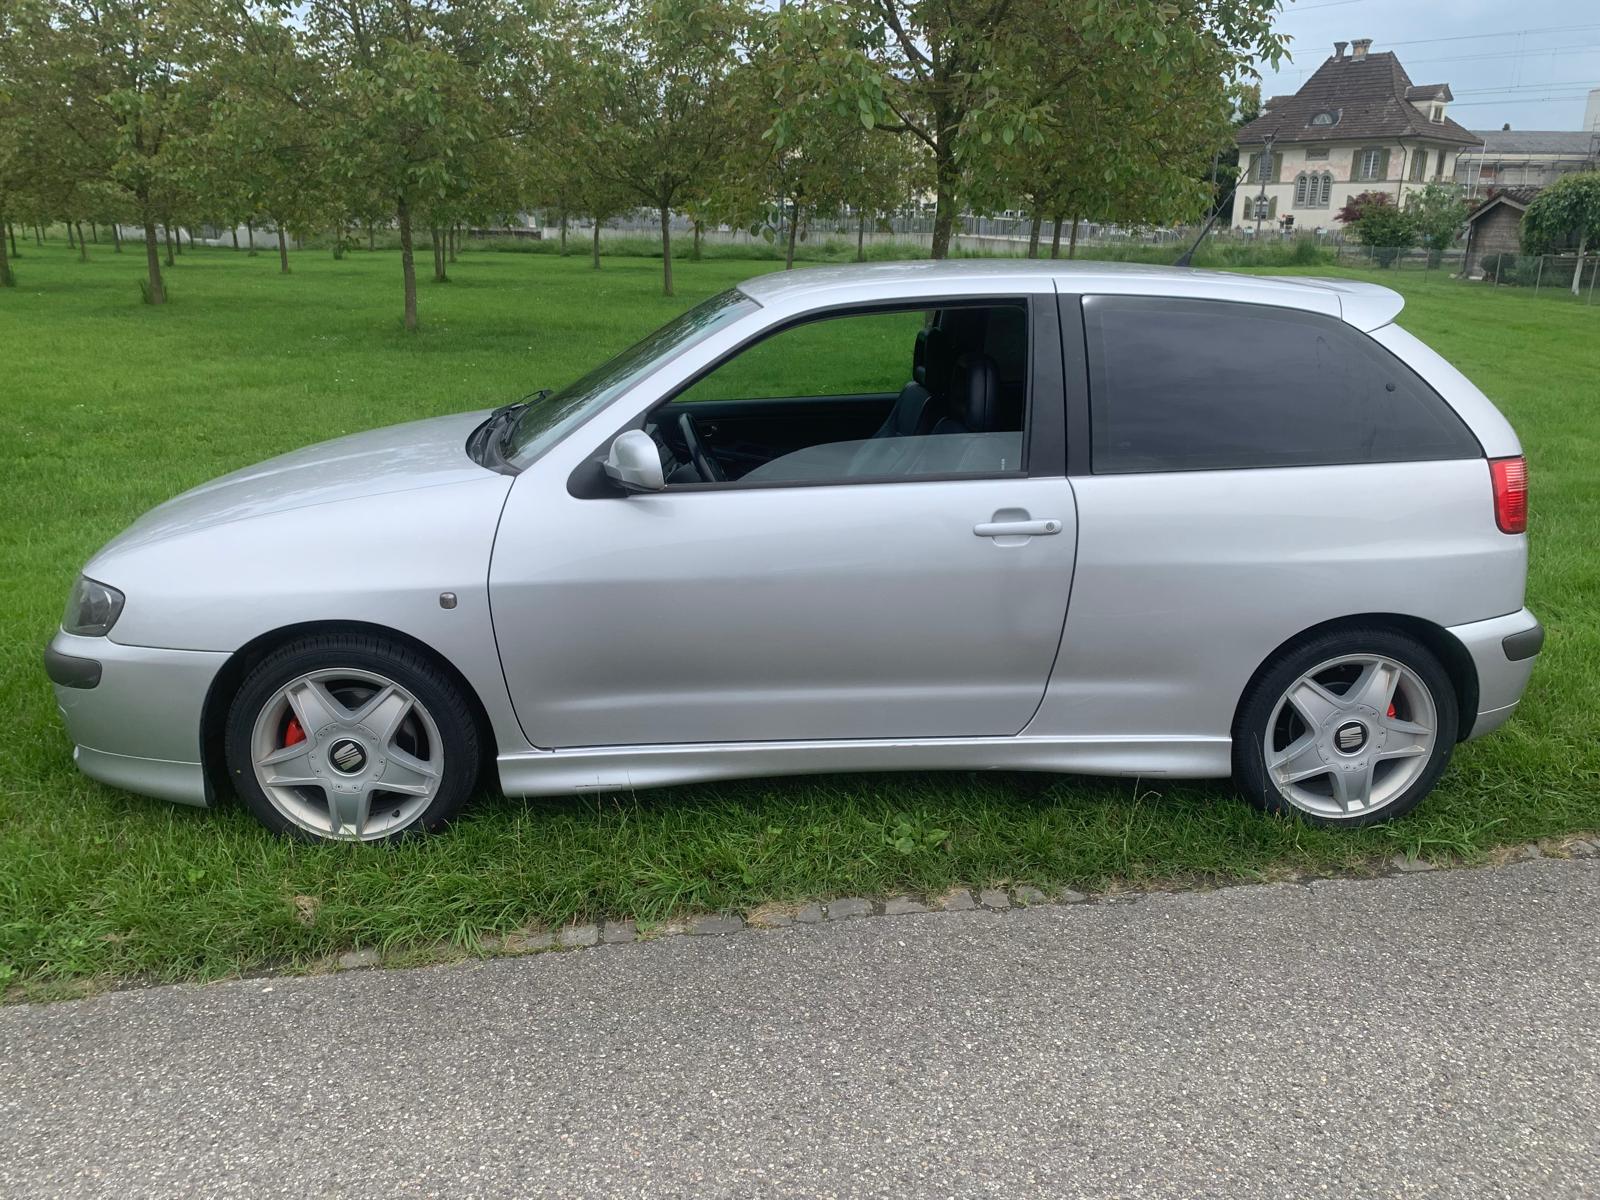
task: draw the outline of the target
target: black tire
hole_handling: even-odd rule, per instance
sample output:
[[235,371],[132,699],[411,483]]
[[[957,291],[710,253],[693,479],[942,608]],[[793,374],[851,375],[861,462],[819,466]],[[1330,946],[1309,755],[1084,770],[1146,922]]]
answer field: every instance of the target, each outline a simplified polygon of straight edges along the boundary
[[[1459,731],[1459,705],[1454,685],[1437,656],[1416,638],[1388,627],[1375,626],[1344,629],[1322,634],[1296,644],[1265,664],[1248,686],[1240,702],[1233,725],[1232,756],[1234,784],[1249,802],[1268,813],[1281,816],[1295,814],[1314,824],[1342,827],[1360,827],[1396,818],[1410,811],[1431,791],[1449,763]],[[1268,723],[1290,687],[1320,664],[1351,655],[1375,655],[1395,661],[1412,672],[1425,687],[1434,706],[1435,728],[1432,748],[1416,777],[1392,798],[1373,809],[1348,815],[1330,815],[1311,811],[1291,801],[1272,778],[1267,765],[1266,740]]]
[[228,710],[224,738],[225,758],[230,779],[247,808],[270,830],[308,841],[333,840],[331,832],[320,834],[288,818],[269,798],[258,779],[252,760],[252,741],[256,720],[282,687],[309,672],[349,670],[380,675],[409,692],[435,726],[444,759],[437,790],[427,804],[403,825],[368,840],[381,841],[441,828],[459,813],[475,789],[483,756],[478,726],[461,686],[418,651],[378,636],[355,634],[321,634],[296,639],[269,653],[244,679]]

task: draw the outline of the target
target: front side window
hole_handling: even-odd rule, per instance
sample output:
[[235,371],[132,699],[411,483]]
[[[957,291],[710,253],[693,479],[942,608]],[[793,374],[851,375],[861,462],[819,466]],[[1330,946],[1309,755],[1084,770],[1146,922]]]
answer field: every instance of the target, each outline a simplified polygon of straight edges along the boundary
[[760,306],[737,289],[730,289],[690,309],[575,382],[530,404],[519,416],[506,441],[505,458],[516,467],[523,468],[641,378]]
[[1410,176],[1411,180],[1415,182],[1421,182],[1425,180],[1429,154],[1426,150],[1418,150],[1413,153]]
[[1260,468],[1449,459],[1481,456],[1476,440],[1454,411],[1408,368],[1378,343],[1334,318],[1268,306],[1215,301],[1096,296],[1083,300],[1090,376],[1092,467],[1096,474]]
[[644,426],[660,447],[668,486],[719,484],[771,485],[913,478],[1005,475],[1023,472],[1029,372],[1028,308],[1023,300],[972,305],[868,311],[810,320],[784,328],[734,353],[651,412]]
[[1362,181],[1373,181],[1382,177],[1382,169],[1383,151],[1378,148],[1368,148],[1359,152],[1357,162],[1357,178]]

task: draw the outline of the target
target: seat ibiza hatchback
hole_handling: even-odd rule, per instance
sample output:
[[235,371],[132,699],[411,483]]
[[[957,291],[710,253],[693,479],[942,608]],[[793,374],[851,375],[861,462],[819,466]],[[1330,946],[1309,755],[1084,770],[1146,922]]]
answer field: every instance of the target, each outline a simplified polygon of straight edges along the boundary
[[817,771],[999,769],[1232,779],[1256,806],[1350,826],[1404,814],[1436,784],[1457,741],[1497,728],[1515,709],[1542,641],[1541,626],[1524,606],[1526,473],[1515,432],[1475,386],[1395,322],[1401,297],[1370,284],[1057,263],[972,261],[818,269],[762,276],[700,304],[571,385],[493,412],[450,416],[339,439],[232,474],[162,504],[98,552],[76,585],[46,661],[83,772],[126,789],[202,805],[232,790],[271,828],[310,837],[373,840],[440,825],[463,807],[488,765],[507,794],[540,795]]

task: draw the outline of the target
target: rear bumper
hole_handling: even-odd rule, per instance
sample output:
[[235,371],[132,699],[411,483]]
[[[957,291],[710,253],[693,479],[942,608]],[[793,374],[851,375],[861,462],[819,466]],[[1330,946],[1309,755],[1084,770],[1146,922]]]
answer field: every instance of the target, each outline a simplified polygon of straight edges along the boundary
[[1479,688],[1478,709],[1465,736],[1477,737],[1496,729],[1511,717],[1531,676],[1544,637],[1543,628],[1530,611],[1525,608],[1515,613],[1485,621],[1450,627],[1449,631],[1465,648],[1475,664]]
[[86,638],[58,632],[45,651],[45,666],[53,684],[59,710],[74,745],[74,760],[85,775],[111,786],[187,804],[206,805],[208,798],[201,756],[201,716],[209,686],[228,657],[226,653],[173,650],[122,645],[104,637]]

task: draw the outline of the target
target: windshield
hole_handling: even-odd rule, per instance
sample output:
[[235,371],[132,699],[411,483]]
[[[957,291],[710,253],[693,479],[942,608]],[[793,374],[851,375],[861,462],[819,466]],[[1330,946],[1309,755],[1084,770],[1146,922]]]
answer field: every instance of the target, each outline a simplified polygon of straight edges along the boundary
[[505,443],[505,458],[516,467],[526,467],[571,430],[651,371],[733,321],[758,307],[757,303],[733,288],[689,309],[636,344],[563,389],[529,404],[520,414]]

